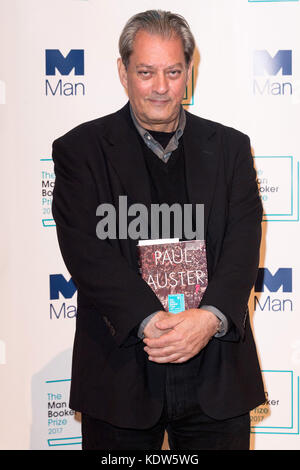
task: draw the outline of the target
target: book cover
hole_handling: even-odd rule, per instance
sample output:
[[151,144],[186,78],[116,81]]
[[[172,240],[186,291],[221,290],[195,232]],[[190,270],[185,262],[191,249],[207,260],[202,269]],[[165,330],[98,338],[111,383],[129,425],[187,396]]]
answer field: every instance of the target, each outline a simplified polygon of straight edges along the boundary
[[161,302],[165,310],[172,313],[178,313],[184,310],[198,307],[207,286],[208,279],[207,274],[206,248],[204,240],[179,241],[178,239],[165,239],[161,240],[140,240],[137,246],[138,250],[140,274],[143,278],[153,290]]

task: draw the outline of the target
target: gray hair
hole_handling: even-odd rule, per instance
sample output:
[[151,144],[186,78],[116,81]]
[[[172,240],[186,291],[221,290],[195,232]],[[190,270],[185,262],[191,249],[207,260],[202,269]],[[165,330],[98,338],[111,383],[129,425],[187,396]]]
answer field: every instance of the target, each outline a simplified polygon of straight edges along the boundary
[[127,22],[121,34],[119,41],[119,50],[123,64],[127,69],[130,57],[133,51],[133,43],[136,35],[139,30],[144,30],[152,34],[156,34],[166,38],[170,38],[174,34],[178,36],[182,41],[186,65],[189,65],[193,56],[195,45],[195,41],[193,35],[187,22],[182,16],[168,11],[156,10],[149,10],[137,14],[131,17]]

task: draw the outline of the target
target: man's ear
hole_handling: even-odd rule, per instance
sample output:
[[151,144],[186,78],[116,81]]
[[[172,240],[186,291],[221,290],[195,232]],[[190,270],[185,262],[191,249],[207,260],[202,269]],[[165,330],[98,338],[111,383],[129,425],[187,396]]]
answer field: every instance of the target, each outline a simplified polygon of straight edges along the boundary
[[126,90],[127,90],[127,71],[124,64],[123,63],[121,58],[118,58],[117,62],[118,68],[119,76],[121,83]]

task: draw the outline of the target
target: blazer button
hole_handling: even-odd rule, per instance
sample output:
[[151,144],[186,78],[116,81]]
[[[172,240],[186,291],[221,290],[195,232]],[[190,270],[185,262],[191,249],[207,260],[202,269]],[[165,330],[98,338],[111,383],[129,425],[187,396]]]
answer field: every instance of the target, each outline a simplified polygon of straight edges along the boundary
[[115,328],[113,326],[107,316],[103,316],[103,319],[110,330],[110,331],[113,337],[114,335],[115,337],[116,332]]
[[111,326],[110,330],[113,337],[114,335],[115,337],[116,331],[114,328],[114,327]]

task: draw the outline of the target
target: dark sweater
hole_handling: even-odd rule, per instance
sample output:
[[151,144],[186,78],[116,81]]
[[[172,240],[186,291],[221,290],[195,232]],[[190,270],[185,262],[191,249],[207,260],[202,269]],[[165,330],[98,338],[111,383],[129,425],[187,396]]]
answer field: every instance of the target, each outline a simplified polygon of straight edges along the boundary
[[[178,203],[182,205],[189,202],[185,174],[185,165],[183,141],[180,138],[178,148],[172,153],[167,163],[164,162],[149,149],[142,140],[143,155],[148,171],[151,189],[151,202],[160,204],[165,203],[169,204]],[[197,395],[197,375],[199,367],[199,356],[197,356],[182,364],[173,364],[169,363],[165,364],[167,372],[166,376],[165,403],[164,412],[168,418],[183,417],[199,411],[200,407]],[[169,133],[149,131],[164,149],[173,133]],[[170,238],[174,237],[173,230],[174,228],[171,217],[171,229]]]
[[[148,172],[151,192],[151,202],[157,204],[167,203],[170,206],[175,203],[181,204],[183,213],[183,205],[189,203],[185,173],[185,164],[183,142],[180,138],[178,148],[172,153],[167,163],[163,162],[156,154],[143,143],[143,154]],[[165,148],[174,133],[170,133],[153,131],[147,131]],[[174,233],[174,221],[171,213],[170,222],[170,238],[179,236]],[[184,239],[184,232],[182,226],[182,235],[181,239]],[[160,230],[160,238],[163,238]]]

